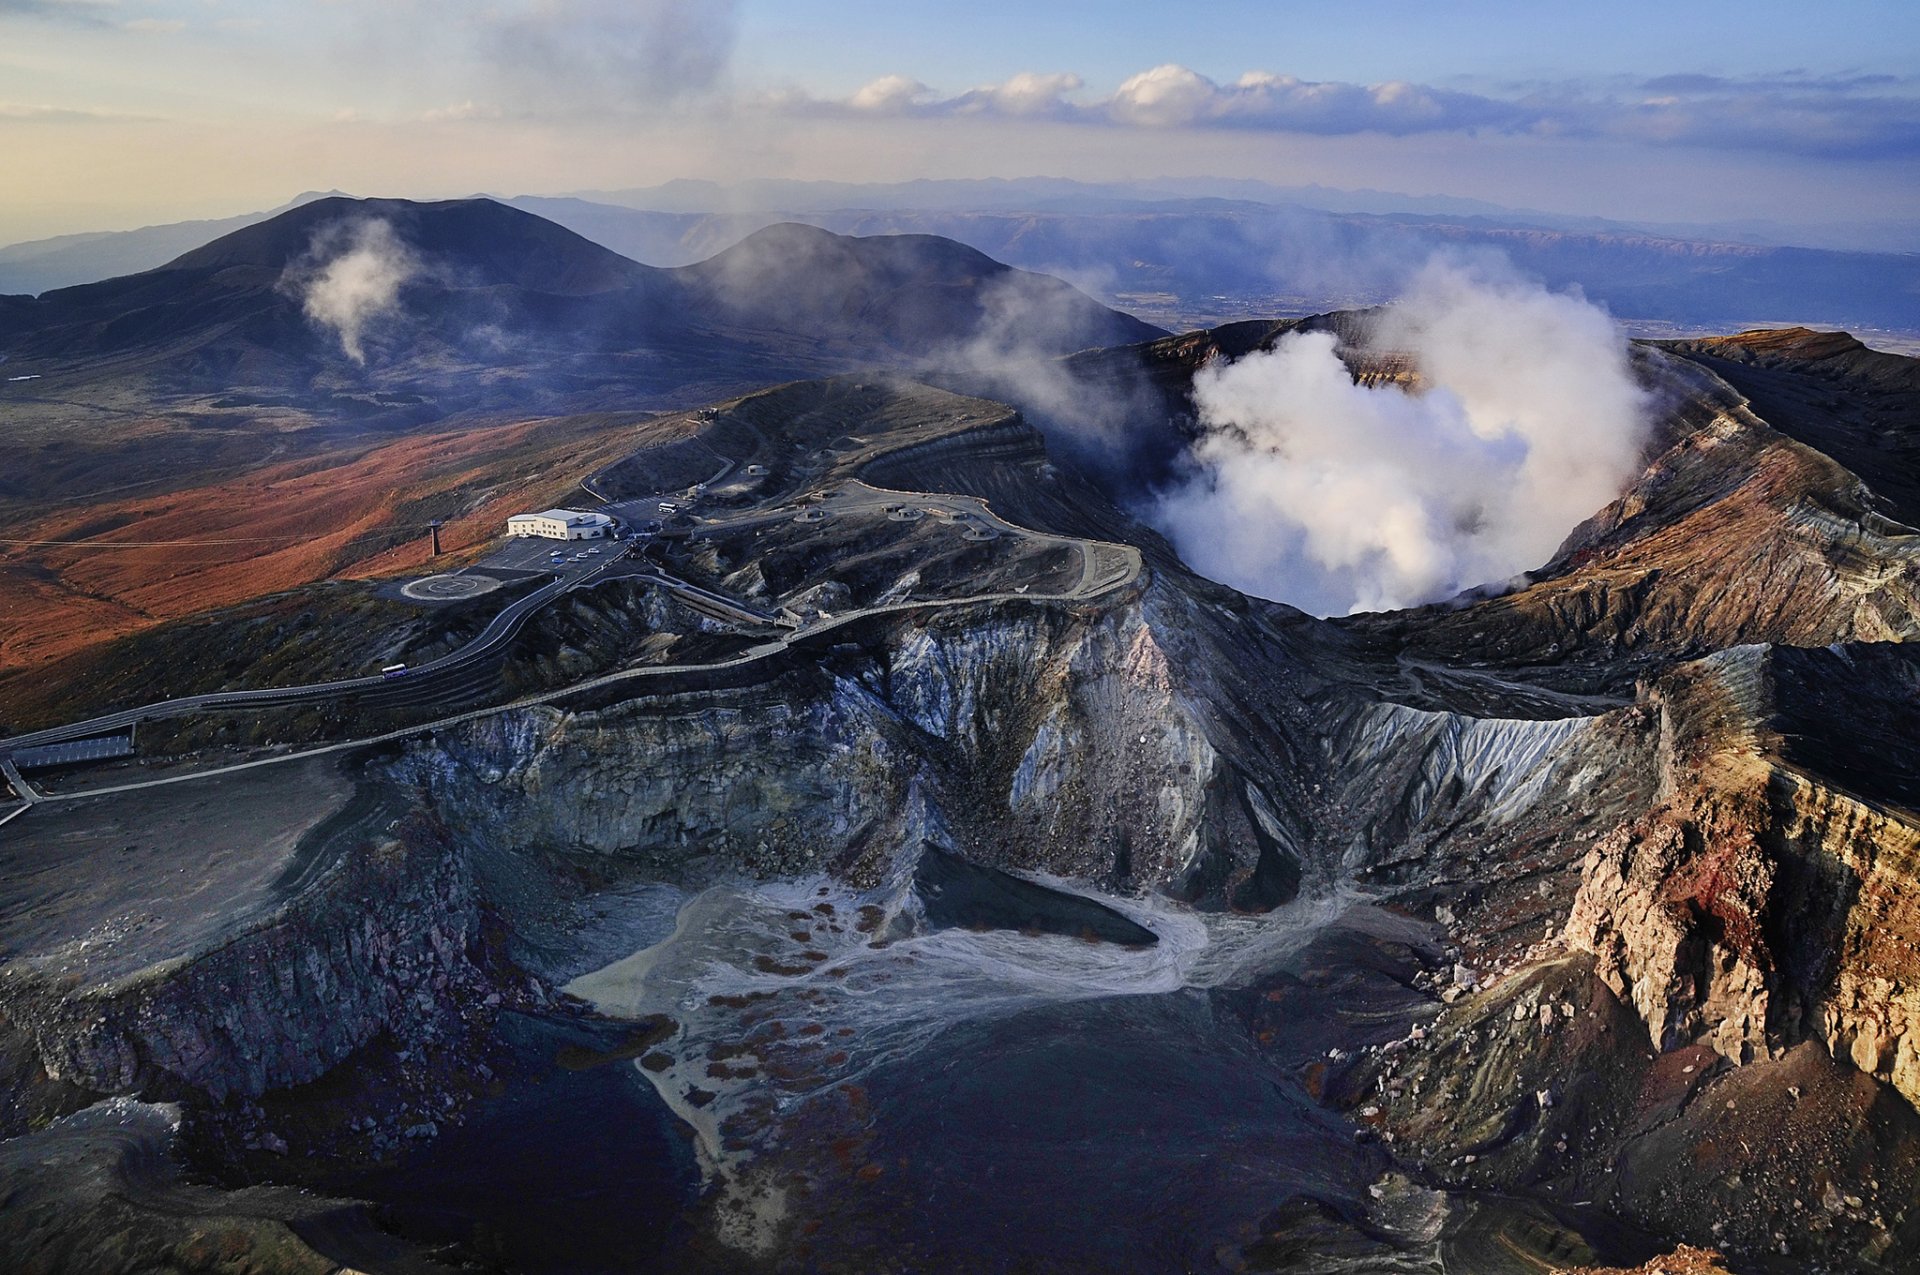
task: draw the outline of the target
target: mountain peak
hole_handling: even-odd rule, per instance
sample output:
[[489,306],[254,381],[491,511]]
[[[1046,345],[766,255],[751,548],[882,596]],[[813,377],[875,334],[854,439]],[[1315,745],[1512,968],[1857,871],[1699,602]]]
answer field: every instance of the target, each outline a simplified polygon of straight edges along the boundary
[[284,270],[324,249],[327,235],[364,223],[385,222],[404,246],[431,267],[445,263],[469,286],[511,285],[537,291],[571,294],[603,292],[638,282],[648,269],[537,216],[482,198],[426,203],[393,199],[363,199],[328,194],[220,238],[161,266],[158,271]]
[[962,333],[981,334],[991,325],[1033,352],[1056,355],[1094,346],[1126,344],[1164,336],[1164,331],[1107,307],[1058,278],[1015,269],[955,240],[921,234],[842,235],[811,225],[787,222],[766,227],[704,262],[673,272],[743,320],[826,332],[849,323],[874,324],[902,348],[932,352]]

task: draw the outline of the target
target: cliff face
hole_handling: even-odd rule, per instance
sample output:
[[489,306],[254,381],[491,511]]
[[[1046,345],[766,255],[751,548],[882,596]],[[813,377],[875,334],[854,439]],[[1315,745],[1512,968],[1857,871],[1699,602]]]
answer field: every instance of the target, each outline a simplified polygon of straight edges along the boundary
[[211,949],[104,983],[81,985],[23,962],[8,967],[1,991],[10,1028],[31,1040],[32,1064],[51,1080],[92,1093],[246,1098],[315,1080],[383,1031],[404,1040],[440,1038],[488,992],[489,980],[477,963],[480,931],[477,904],[465,864],[428,821],[414,818],[396,830],[397,835],[342,858],[317,884],[253,928]]
[[[1355,1155],[1418,1164],[1437,1187],[1600,1209],[1678,1238],[1885,1270],[1920,1233],[1910,1185],[1920,1160],[1920,655],[1920,555],[1872,481],[1771,424],[1725,382],[1675,363],[1660,373],[1676,404],[1647,473],[1523,589],[1445,609],[1323,623],[1192,578],[1143,532],[1144,575],[1084,602],[1018,596],[871,616],[705,681],[627,681],[436,731],[355,760],[353,782],[390,805],[289,873],[272,906],[170,958],[92,974],[55,958],[93,941],[82,923],[11,960],[0,982],[0,1073],[12,1084],[4,1131],[15,1134],[109,1094],[178,1101],[258,1153],[299,1086],[397,1085],[422,1054],[456,1058],[507,1009],[554,1004],[515,962],[607,999],[563,1000],[558,1015],[629,1014],[609,1058],[645,1071],[716,1162],[777,1148],[776,1186],[812,1147],[874,1136],[862,1048],[927,1032],[926,1007],[965,1002],[940,959],[973,960],[1013,1006],[1035,1003],[1028,976],[1077,996],[1202,1001],[1246,1075],[1339,1105],[1358,1122]],[[932,401],[894,451],[854,385],[818,395],[870,474],[990,496],[995,514],[1063,536],[1137,533],[1082,474],[1054,470],[1009,418],[952,433],[953,402]],[[836,539],[791,540],[788,510],[764,527],[691,546],[677,563],[721,590],[806,593],[844,615],[854,586],[884,597],[932,561],[891,542],[882,566],[850,517]],[[659,653],[669,625],[714,649],[753,642],[634,590],[569,600],[527,632],[515,657],[543,685]],[[1250,987],[1224,980],[1356,897],[1379,926]],[[1369,967],[1394,989],[1344,1020],[1271,1026],[1312,980]],[[404,1120],[347,1142],[314,1132],[290,1163],[433,1137],[451,1105],[436,1094]],[[979,586],[983,562],[950,544],[947,600]],[[1074,931],[1091,914],[1122,936],[1112,952]],[[888,1166],[827,1150],[845,1181]],[[779,1125],[827,1093],[836,1115]],[[1056,886],[1107,898],[1029,904]],[[1291,1030],[1319,1042],[1298,1069]],[[1386,1044],[1382,1022],[1421,1024]],[[932,921],[922,895],[952,891]]]
[[[1422,708],[1362,707],[1335,731],[1346,823],[1321,821],[1348,839],[1363,873],[1446,925],[1461,963],[1433,976],[1444,1006],[1433,1023],[1369,1057],[1347,1079],[1346,1103],[1442,1181],[1592,1199],[1668,1233],[1739,1252],[1894,1271],[1920,1225],[1909,1194],[1920,1086],[1915,1037],[1920,928],[1920,758],[1911,727],[1920,708],[1914,530],[1892,519],[1910,472],[1907,446],[1850,432],[1844,451],[1869,469],[1855,473],[1803,440],[1824,436],[1797,418],[1790,437],[1719,377],[1678,364],[1671,383],[1684,391],[1657,460],[1621,500],[1575,532],[1553,564],[1517,592],[1457,609],[1353,620],[1346,628],[1394,653],[1400,677],[1387,696]],[[1808,388],[1789,367],[1769,364],[1771,401],[1806,408],[1811,397],[1850,393],[1859,373],[1823,356],[1822,383]],[[1505,704],[1575,715],[1558,722],[1501,722]]]
[[856,884],[872,885],[927,839],[956,843],[978,861],[1106,882],[1129,892],[1171,888],[1211,902],[1268,908],[1290,896],[1301,867],[1291,802],[1247,781],[1249,740],[1231,738],[1184,676],[1191,642],[1170,630],[1188,615],[1183,599],[1156,590],[1151,596],[1084,612],[1010,607],[898,626],[824,666],[735,691],[616,705],[590,713],[536,710],[477,721],[434,747],[411,750],[395,773],[424,787],[457,830],[482,830],[489,843],[604,856],[674,874],[691,862],[739,865],[758,875],[825,870]]
[[[1662,716],[1663,802],[1597,843],[1584,864],[1582,888],[1565,928],[1568,944],[1595,954],[1598,975],[1641,1015],[1657,1048],[1670,1049],[1699,1040],[1737,1063],[1775,1054],[1809,1038],[1920,1104],[1920,987],[1920,828],[1907,810],[1862,796],[1783,755],[1782,727],[1805,741],[1815,732],[1851,729],[1858,724],[1818,718],[1819,683],[1850,673],[1850,647],[1812,655],[1742,647],[1682,669],[1660,683],[1650,698]],[[1783,707],[1775,690],[1777,659],[1793,660],[1797,701]],[[1917,706],[1892,683],[1886,689],[1910,712]]]
[[1813,646],[1839,642],[1905,641],[1920,632],[1920,535],[1886,515],[1886,505],[1857,473],[1767,424],[1726,382],[1695,366],[1665,369],[1662,391],[1678,401],[1664,431],[1672,443],[1618,500],[1570,534],[1557,556],[1527,587],[1467,609],[1427,610],[1361,620],[1359,627],[1394,633],[1415,653],[1452,662],[1478,660],[1556,668],[1561,679],[1631,675],[1667,661],[1760,641]]

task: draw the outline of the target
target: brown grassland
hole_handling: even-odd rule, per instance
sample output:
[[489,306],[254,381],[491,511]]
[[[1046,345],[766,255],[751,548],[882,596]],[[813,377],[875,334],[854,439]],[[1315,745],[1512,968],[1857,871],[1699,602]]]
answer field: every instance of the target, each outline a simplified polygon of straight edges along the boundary
[[578,479],[636,445],[650,416],[630,414],[592,414],[436,429],[402,438],[358,443],[261,467],[218,482],[49,510],[0,513],[0,687],[81,651],[189,615],[326,580],[379,578],[420,572],[431,558],[426,523],[440,518],[447,566],[473,559],[514,511],[587,501]]

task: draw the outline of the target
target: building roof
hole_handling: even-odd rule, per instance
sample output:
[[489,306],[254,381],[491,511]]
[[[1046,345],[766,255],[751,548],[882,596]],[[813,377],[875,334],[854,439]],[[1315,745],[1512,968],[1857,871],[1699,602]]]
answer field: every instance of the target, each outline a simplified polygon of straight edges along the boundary
[[571,525],[594,524],[613,521],[609,516],[597,513],[563,509],[549,509],[538,513],[514,514],[508,521],[525,518],[538,518],[554,520]]

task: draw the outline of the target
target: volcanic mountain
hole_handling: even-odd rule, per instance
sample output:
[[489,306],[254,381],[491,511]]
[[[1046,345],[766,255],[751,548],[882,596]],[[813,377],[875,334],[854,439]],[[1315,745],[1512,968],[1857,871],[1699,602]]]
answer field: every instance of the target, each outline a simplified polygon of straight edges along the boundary
[[[220,609],[191,612],[170,574],[116,583],[97,559],[76,585],[120,588],[165,619],[35,679],[32,723],[137,752],[94,770],[14,736],[0,863],[0,1257],[46,1269],[869,1271],[1416,1270],[1471,1275],[1642,1262],[1683,1242],[1716,1248],[1735,1271],[1912,1271],[1920,1242],[1920,669],[1920,535],[1913,527],[1914,363],[1805,330],[1634,348],[1630,370],[1659,406],[1625,489],[1504,592],[1394,613],[1319,619],[1199,577],[1126,504],[1187,446],[1195,372],[1306,328],[1336,334],[1354,380],[1414,384],[1421,373],[1363,311],[1155,338],[1052,362],[1076,393],[1006,404],[869,367],[688,407],[356,442],[365,472],[300,456],[243,470],[198,505],[287,526],[289,581],[264,599],[224,572]],[[168,270],[9,307],[50,380],[115,362],[200,387],[309,369],[302,391],[382,405],[391,385],[472,382],[466,402],[541,376],[644,399],[651,376],[691,394],[699,344],[753,358],[733,375],[953,344],[1066,351],[1099,332],[1154,334],[949,245],[776,228],[697,268],[656,272],[483,204],[350,206],[407,249],[395,328],[369,323],[361,366],[296,293],[327,213],[225,239]],[[445,564],[368,554],[384,527],[442,520],[462,554],[496,549],[499,512],[587,494],[646,514],[637,544],[468,565],[450,600],[398,587]],[[67,511],[65,554],[189,538],[187,489]],[[298,585],[321,553],[378,578]],[[358,521],[308,534],[351,475]],[[1114,427],[1092,448],[1069,412],[1098,400]]]
[[[1091,188],[1064,182],[980,183],[950,182],[896,188],[767,183],[729,190],[687,182],[645,191],[605,192],[594,198],[519,196],[507,201],[633,259],[666,266],[694,263],[764,226],[792,220],[855,236],[941,235],[1024,269],[1100,278],[1110,295],[1169,328],[1182,329],[1297,309],[1387,299],[1404,270],[1436,252],[1498,252],[1556,288],[1577,286],[1626,321],[1680,324],[1710,332],[1777,316],[1910,333],[1920,326],[1915,287],[1920,260],[1891,236],[1878,251],[1830,251],[1751,239],[1752,227],[1645,227],[1442,201],[1414,201],[1240,183],[1203,198],[1162,189]],[[223,222],[184,223],[26,243],[0,249],[0,292],[39,292],[150,268],[222,232],[274,215],[262,213]]]
[[[957,353],[983,337],[1008,337],[1047,354],[1142,339],[1158,330],[1102,306],[1060,281],[1011,269],[963,246],[928,236],[851,238],[793,224],[771,227],[702,263],[665,271],[635,263],[531,214],[483,198],[442,203],[321,198],[220,238],[151,271],[27,298],[0,298],[0,349],[13,367],[83,387],[132,378],[147,392],[288,395],[320,402],[334,389],[426,394],[450,407],[472,405],[478,397],[461,379],[487,368],[487,404],[579,405],[617,383],[628,407],[636,397],[684,395],[879,362],[919,361]],[[332,304],[314,291],[331,287],[349,293]],[[346,333],[330,304],[355,317]]]

